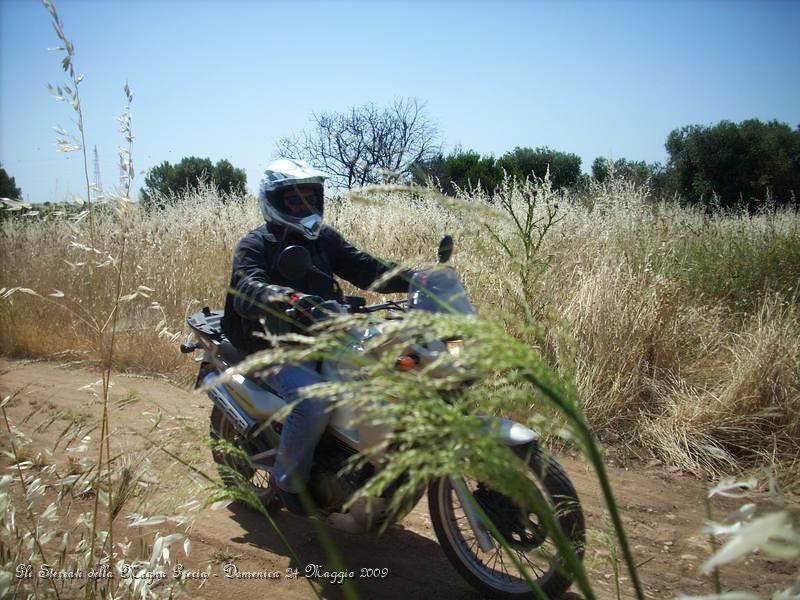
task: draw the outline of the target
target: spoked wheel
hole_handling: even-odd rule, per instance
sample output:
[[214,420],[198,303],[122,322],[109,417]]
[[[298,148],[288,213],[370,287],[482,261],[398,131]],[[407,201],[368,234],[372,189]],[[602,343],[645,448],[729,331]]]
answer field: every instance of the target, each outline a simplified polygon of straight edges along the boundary
[[[271,473],[271,469],[254,467],[243,457],[227,451],[223,448],[213,447],[212,454],[223,482],[229,487],[234,488],[241,483],[235,476],[231,474],[230,470],[237,472],[247,484],[252,492],[257,496],[265,508],[270,508],[277,500],[277,488]],[[212,441],[223,440],[242,451],[246,452],[242,446],[242,438],[224,412],[215,405],[212,410],[210,421],[210,434]],[[274,459],[270,458],[257,462],[271,465]]]
[[[516,565],[490,533],[493,548],[488,552],[481,549],[479,542],[450,479],[443,478],[430,483],[428,494],[432,523],[441,546],[450,561],[467,581],[487,597],[520,600],[535,597],[528,582]],[[531,579],[537,582],[547,596],[553,599],[560,598],[572,583],[572,579],[564,570],[555,545],[545,526],[535,513],[526,513],[511,499],[479,482],[465,480],[467,490],[506,541]],[[555,514],[562,531],[571,542],[579,557],[583,556],[585,536],[584,519],[575,490],[561,466],[552,458],[547,458],[546,467],[542,472],[543,455],[537,446],[529,463],[529,478],[532,484],[537,486]]]

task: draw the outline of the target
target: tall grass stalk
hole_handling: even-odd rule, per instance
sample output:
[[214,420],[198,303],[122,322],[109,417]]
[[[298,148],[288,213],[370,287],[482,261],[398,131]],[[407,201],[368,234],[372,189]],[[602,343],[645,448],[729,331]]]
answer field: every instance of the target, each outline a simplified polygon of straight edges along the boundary
[[539,388],[567,417],[576,430],[577,437],[582,449],[592,464],[597,474],[605,501],[610,514],[615,532],[618,538],[624,559],[638,600],[644,600],[644,595],[636,564],[610,483],[600,448],[597,443],[582,414],[542,382],[532,373],[527,379]]
[[491,203],[496,203],[510,220],[512,235],[505,234],[496,226],[489,222],[485,223],[485,227],[495,245],[503,250],[519,282],[519,288],[522,292],[520,305],[523,312],[532,320],[538,311],[531,311],[531,306],[537,303],[536,284],[548,266],[549,258],[543,255],[540,251],[550,231],[562,218],[558,213],[558,202],[550,202],[554,195],[549,181],[549,169],[544,178],[536,181],[533,186],[529,180],[523,184],[506,174],[502,186],[491,199]]
[[[82,156],[82,164],[86,189],[86,201],[88,209],[91,249],[96,248],[96,238],[92,197],[92,185],[90,181],[85,137],[84,120],[79,87],[85,75],[77,73],[74,64],[75,47],[64,32],[63,25],[54,4],[49,0],[42,0],[43,4],[50,14],[53,27],[58,38],[63,45],[52,50],[63,52],[62,67],[65,73],[69,76],[72,86],[64,84],[62,93],[62,87],[48,84],[48,88],[58,100],[67,101],[77,116],[77,124],[80,140],[76,146],[76,137],[60,127],[56,129],[60,136],[57,141],[60,150],[64,152],[72,152],[80,149]],[[94,264],[90,262],[90,267],[94,275]]]
[[[87,254],[88,260],[74,265],[78,274],[88,265],[88,289],[93,293],[105,287],[107,278],[100,275],[112,269],[113,275],[107,289],[112,293],[107,314],[99,316],[94,303],[82,304],[80,297],[72,300],[89,315],[81,321],[90,325],[91,343],[100,362],[102,377],[100,436],[94,475],[96,490],[92,510],[87,570],[94,569],[98,549],[97,544],[101,538],[100,553],[105,551],[111,570],[115,570],[114,522],[122,507],[115,497],[113,469],[116,458],[112,453],[109,406],[111,379],[115,364],[115,352],[120,312],[124,303],[144,293],[140,287],[134,294],[124,295],[126,264],[129,231],[126,218],[129,208],[129,197],[133,175],[131,152],[133,137],[131,127],[130,108],[132,96],[127,82],[124,87],[127,104],[123,115],[120,119],[122,132],[129,146],[120,153],[122,195],[116,193],[114,201],[105,203],[115,223],[113,231],[106,231],[116,248],[100,250],[95,217],[95,208],[91,193],[92,185],[89,180],[84,127],[84,113],[78,89],[84,77],[77,74],[74,66],[75,48],[67,36],[55,6],[50,0],[43,0],[58,38],[63,45],[58,49],[65,53],[61,66],[69,76],[72,85],[48,86],[51,92],[61,100],[67,101],[77,116],[78,138],[59,128],[58,145],[63,152],[82,150],[84,176],[86,184],[88,211],[77,216],[70,225],[80,223],[84,216],[88,216],[89,230],[89,245],[72,242]],[[88,598],[108,593],[99,589],[97,580],[90,579],[84,589],[84,596]],[[106,530],[101,537],[99,530],[99,520],[101,512],[101,497],[107,508]],[[59,304],[65,304],[63,291],[56,290],[49,295],[59,299]],[[77,310],[66,307],[66,313],[77,314]],[[21,289],[7,290],[7,296]],[[101,263],[97,257],[106,257]],[[105,486],[101,483],[105,476]]]
[[[62,96],[62,86],[48,86],[58,99],[68,101],[77,116],[77,124],[80,140],[77,146],[70,143],[70,138],[64,137],[58,140],[60,149],[67,152],[77,150],[82,151],[84,177],[88,207],[90,238],[89,252],[93,253],[97,247],[93,205],[88,168],[88,159],[86,147],[83,110],[80,98],[79,88],[84,76],[76,73],[74,63],[75,47],[64,31],[63,25],[55,6],[50,0],[41,0],[51,16],[52,24],[58,38],[63,45],[56,49],[63,51],[65,55],[62,61],[62,68],[69,75],[73,88],[64,83]],[[112,493],[111,481],[110,444],[108,433],[108,398],[113,349],[113,330],[112,341],[103,358],[103,407],[97,469],[97,478],[101,476],[104,463],[104,450],[107,470],[108,494]],[[96,535],[100,498],[99,492],[95,497],[91,533],[89,569],[94,568]],[[91,287],[94,288],[97,284],[95,259],[89,260]],[[110,554],[113,554],[113,523],[109,512],[108,533],[110,545]],[[119,290],[117,290],[117,299],[110,317],[113,323],[119,301]],[[86,585],[85,597],[89,598],[93,592],[94,584]],[[97,333],[102,336],[102,329]],[[69,136],[73,141],[75,136]]]

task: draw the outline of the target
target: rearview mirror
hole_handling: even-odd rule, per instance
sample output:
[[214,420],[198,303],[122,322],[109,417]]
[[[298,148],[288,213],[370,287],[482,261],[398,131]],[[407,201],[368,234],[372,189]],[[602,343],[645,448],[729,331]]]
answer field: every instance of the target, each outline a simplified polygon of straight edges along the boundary
[[445,235],[440,242],[437,255],[438,263],[443,264],[449,261],[451,257],[453,250],[453,238],[449,235]]
[[286,279],[291,281],[295,281],[304,277],[313,267],[310,253],[306,248],[297,245],[293,245],[284,249],[279,256],[277,264],[277,268],[280,274]]

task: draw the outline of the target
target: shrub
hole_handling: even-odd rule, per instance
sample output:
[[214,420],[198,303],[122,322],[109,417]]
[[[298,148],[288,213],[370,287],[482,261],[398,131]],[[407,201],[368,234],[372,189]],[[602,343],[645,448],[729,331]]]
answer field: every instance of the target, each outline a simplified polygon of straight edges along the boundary
[[506,153],[496,162],[499,167],[520,180],[531,179],[535,177],[542,178],[549,172],[549,179],[553,189],[560,189],[575,186],[578,182],[581,172],[581,159],[578,155],[553,150],[547,147],[541,147],[534,149],[526,147],[518,147],[511,151]]
[[10,176],[0,164],[0,198],[21,199],[22,195],[22,190],[16,186],[15,178]]
[[669,165],[673,171],[679,193],[690,202],[709,205],[716,201],[723,207],[733,207],[741,204],[752,210],[762,205],[765,198],[770,197],[780,204],[798,204],[796,199],[800,186],[800,126],[793,131],[787,124],[773,120],[765,123],[756,118],[737,123],[722,121],[711,127],[692,125],[671,131],[666,142],[666,148],[670,156]]
[[190,156],[173,165],[166,161],[150,170],[145,179],[145,184],[140,193],[142,204],[148,208],[162,208],[167,204],[174,202],[176,197],[198,189],[204,185],[211,186],[221,195],[244,195],[246,191],[246,175],[243,169],[237,169],[228,161],[223,159],[212,165],[211,159]]

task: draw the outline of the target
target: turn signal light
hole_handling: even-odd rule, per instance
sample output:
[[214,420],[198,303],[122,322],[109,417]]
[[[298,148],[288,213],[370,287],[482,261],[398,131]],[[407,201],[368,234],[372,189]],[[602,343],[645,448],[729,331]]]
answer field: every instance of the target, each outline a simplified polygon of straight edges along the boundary
[[445,342],[448,353],[454,357],[459,357],[462,352],[464,347],[464,343],[463,339],[452,339]]
[[397,370],[406,372],[411,370],[416,367],[418,363],[418,359],[416,357],[407,355],[402,355],[396,360],[395,367]]

